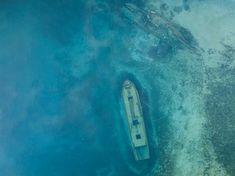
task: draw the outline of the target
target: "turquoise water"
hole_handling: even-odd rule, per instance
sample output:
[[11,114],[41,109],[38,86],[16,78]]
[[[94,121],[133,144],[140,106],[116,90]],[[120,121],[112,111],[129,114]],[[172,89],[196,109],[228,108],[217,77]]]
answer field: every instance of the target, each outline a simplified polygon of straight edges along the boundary
[[[223,3],[219,1],[174,1],[108,0],[59,0],[51,1],[47,0],[22,2],[12,0],[0,2],[0,112],[0,175],[11,176],[153,176],[198,176],[202,175],[217,176],[234,175],[234,119],[234,80],[235,36],[233,30],[235,26],[233,8],[235,4],[228,0]],[[139,92],[142,104],[150,149],[151,159],[144,161],[135,161],[131,148],[121,100],[121,84],[126,78],[134,82]],[[131,23],[121,9],[126,1],[141,7],[160,10],[162,14],[173,21],[177,30],[184,34],[188,48],[176,38],[171,37],[172,33],[168,31],[163,31],[167,36],[163,38],[151,34],[151,32]],[[189,50],[193,47],[202,53],[196,54]]]
[[[123,42],[129,37],[127,33],[133,29],[126,24],[121,24],[119,17],[121,1],[100,3],[100,11],[95,1],[71,1],[45,1],[26,3],[15,3],[1,2],[1,20],[4,24],[1,29],[2,39],[0,43],[1,49],[1,94],[2,100],[1,105],[3,117],[1,119],[1,150],[5,151],[0,156],[1,163],[0,168],[1,173],[8,176],[19,175],[29,176],[64,175],[90,176],[97,175],[117,175],[128,176],[148,173],[154,162],[154,154],[151,161],[147,161],[140,164],[135,162],[124,130],[125,126],[122,120],[120,109],[120,82],[129,77],[127,73],[121,73],[116,69],[120,66],[111,63],[115,59],[121,59],[129,57]],[[133,172],[129,165],[133,166],[139,172]]]

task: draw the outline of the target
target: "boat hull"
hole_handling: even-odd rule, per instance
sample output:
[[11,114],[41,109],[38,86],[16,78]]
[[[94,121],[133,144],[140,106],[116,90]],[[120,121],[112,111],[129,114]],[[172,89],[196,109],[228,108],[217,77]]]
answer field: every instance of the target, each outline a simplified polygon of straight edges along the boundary
[[122,95],[124,106],[126,118],[128,125],[129,130],[129,134],[131,142],[134,155],[136,160],[141,160],[148,159],[150,158],[148,142],[145,127],[142,109],[139,97],[137,90],[135,86],[131,81],[127,80],[126,80],[123,85]]

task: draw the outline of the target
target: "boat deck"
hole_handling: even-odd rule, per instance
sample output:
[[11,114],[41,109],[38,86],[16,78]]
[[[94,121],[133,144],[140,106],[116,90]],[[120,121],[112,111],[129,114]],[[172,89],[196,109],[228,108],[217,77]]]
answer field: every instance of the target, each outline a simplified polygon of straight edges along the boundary
[[123,89],[123,99],[128,123],[130,136],[135,156],[136,160],[148,159],[149,157],[149,153],[148,144],[145,127],[142,110],[137,90],[134,84],[128,80],[124,82]]

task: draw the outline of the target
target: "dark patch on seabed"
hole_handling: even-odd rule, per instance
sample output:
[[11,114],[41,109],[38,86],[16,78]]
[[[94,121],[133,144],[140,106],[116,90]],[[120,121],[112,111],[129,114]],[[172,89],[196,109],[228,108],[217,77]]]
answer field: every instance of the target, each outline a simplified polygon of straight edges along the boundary
[[162,60],[166,62],[169,61],[169,60],[172,56],[174,52],[174,50],[172,44],[168,43],[170,42],[166,40],[160,40],[157,46],[154,46],[149,49],[148,53],[149,57],[154,58],[152,59],[161,58],[158,60]]

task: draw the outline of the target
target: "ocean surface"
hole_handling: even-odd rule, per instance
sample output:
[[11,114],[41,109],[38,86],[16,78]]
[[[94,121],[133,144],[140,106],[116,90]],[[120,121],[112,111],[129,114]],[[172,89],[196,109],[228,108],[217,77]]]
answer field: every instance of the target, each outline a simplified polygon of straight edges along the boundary
[[[235,35],[233,30],[235,26],[233,20],[235,15],[232,9],[235,5],[234,1],[199,1],[195,2],[181,1],[173,2],[169,1],[113,0],[60,0],[22,1],[11,0],[0,2],[0,163],[0,175],[9,176],[153,176],[207,176],[231,176],[235,174],[234,158],[235,154],[234,128],[235,124],[234,118],[235,68]],[[149,143],[151,159],[143,161],[135,161],[131,148],[121,97],[121,86],[124,79],[129,79],[135,83],[139,92],[143,110]],[[200,48],[200,55],[194,53],[173,37],[168,36],[163,40],[134,24],[123,12],[123,5],[128,2],[134,4],[139,8],[153,9],[160,10],[162,14],[177,24],[177,28],[186,35],[187,41],[196,47]]]

